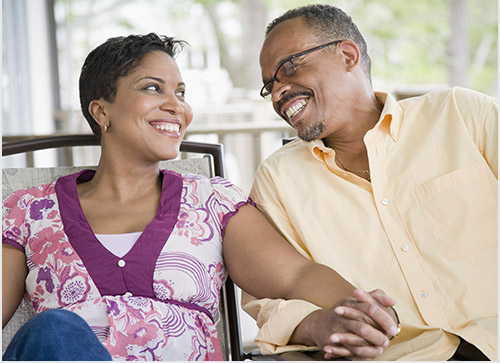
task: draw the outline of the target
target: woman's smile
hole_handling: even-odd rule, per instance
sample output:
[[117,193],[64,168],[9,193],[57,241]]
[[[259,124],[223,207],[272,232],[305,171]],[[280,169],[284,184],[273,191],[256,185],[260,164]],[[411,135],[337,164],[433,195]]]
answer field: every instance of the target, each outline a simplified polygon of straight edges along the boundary
[[150,121],[149,124],[159,133],[166,136],[174,138],[179,138],[181,135],[180,131],[182,126],[180,121],[174,120],[153,120],[155,121]]

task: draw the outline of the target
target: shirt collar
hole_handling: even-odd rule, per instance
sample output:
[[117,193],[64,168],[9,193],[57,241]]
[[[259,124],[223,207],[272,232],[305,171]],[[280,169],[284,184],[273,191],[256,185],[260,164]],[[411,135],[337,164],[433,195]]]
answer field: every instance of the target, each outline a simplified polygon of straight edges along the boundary
[[[393,96],[384,92],[374,92],[377,99],[383,106],[383,108],[379,120],[374,128],[384,129],[385,128],[390,130],[390,135],[394,142],[397,142],[399,135],[401,123],[402,121],[403,111],[401,107]],[[327,147],[321,138],[307,143],[309,149],[314,156],[320,160],[322,160],[321,155],[333,152],[333,150]]]
[[400,128],[402,120],[403,112],[401,107],[393,96],[387,93],[381,92],[375,92],[375,95],[379,102],[383,104],[384,106],[379,119],[375,127],[376,128],[386,124],[389,128],[390,132],[390,135],[394,142],[397,142],[399,136]]

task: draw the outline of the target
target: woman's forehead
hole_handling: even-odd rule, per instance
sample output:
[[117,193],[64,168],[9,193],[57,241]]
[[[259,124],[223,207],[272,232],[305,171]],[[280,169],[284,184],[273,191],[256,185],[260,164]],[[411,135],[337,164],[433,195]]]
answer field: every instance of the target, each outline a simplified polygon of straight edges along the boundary
[[168,76],[168,78],[177,78],[182,82],[180,71],[178,66],[174,59],[169,55],[162,51],[152,51],[144,56],[144,57],[138,65],[129,75],[136,77],[141,74],[150,73],[154,74],[158,76],[161,75],[164,77]]

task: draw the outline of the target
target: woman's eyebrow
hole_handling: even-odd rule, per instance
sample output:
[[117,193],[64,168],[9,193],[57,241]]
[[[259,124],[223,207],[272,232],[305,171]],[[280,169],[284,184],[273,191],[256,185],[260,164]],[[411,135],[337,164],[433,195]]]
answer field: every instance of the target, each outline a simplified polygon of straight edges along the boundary
[[165,83],[165,82],[162,78],[151,76],[146,76],[141,78],[140,77],[139,81],[146,79],[149,79],[154,80],[161,83]]
[[[158,77],[150,76],[146,76],[141,78],[137,81],[146,80],[144,79],[149,79],[154,80],[160,83],[164,84],[166,83],[164,79]],[[177,85],[177,87],[183,86],[184,87],[186,86],[184,82],[179,82]]]

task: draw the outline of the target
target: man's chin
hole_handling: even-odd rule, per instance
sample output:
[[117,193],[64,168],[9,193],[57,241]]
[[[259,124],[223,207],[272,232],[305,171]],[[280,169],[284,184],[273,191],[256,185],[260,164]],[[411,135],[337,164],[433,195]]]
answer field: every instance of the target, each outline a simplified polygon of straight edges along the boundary
[[304,141],[307,142],[313,141],[318,139],[322,136],[321,135],[325,128],[323,123],[321,123],[310,128],[298,130],[298,137]]

